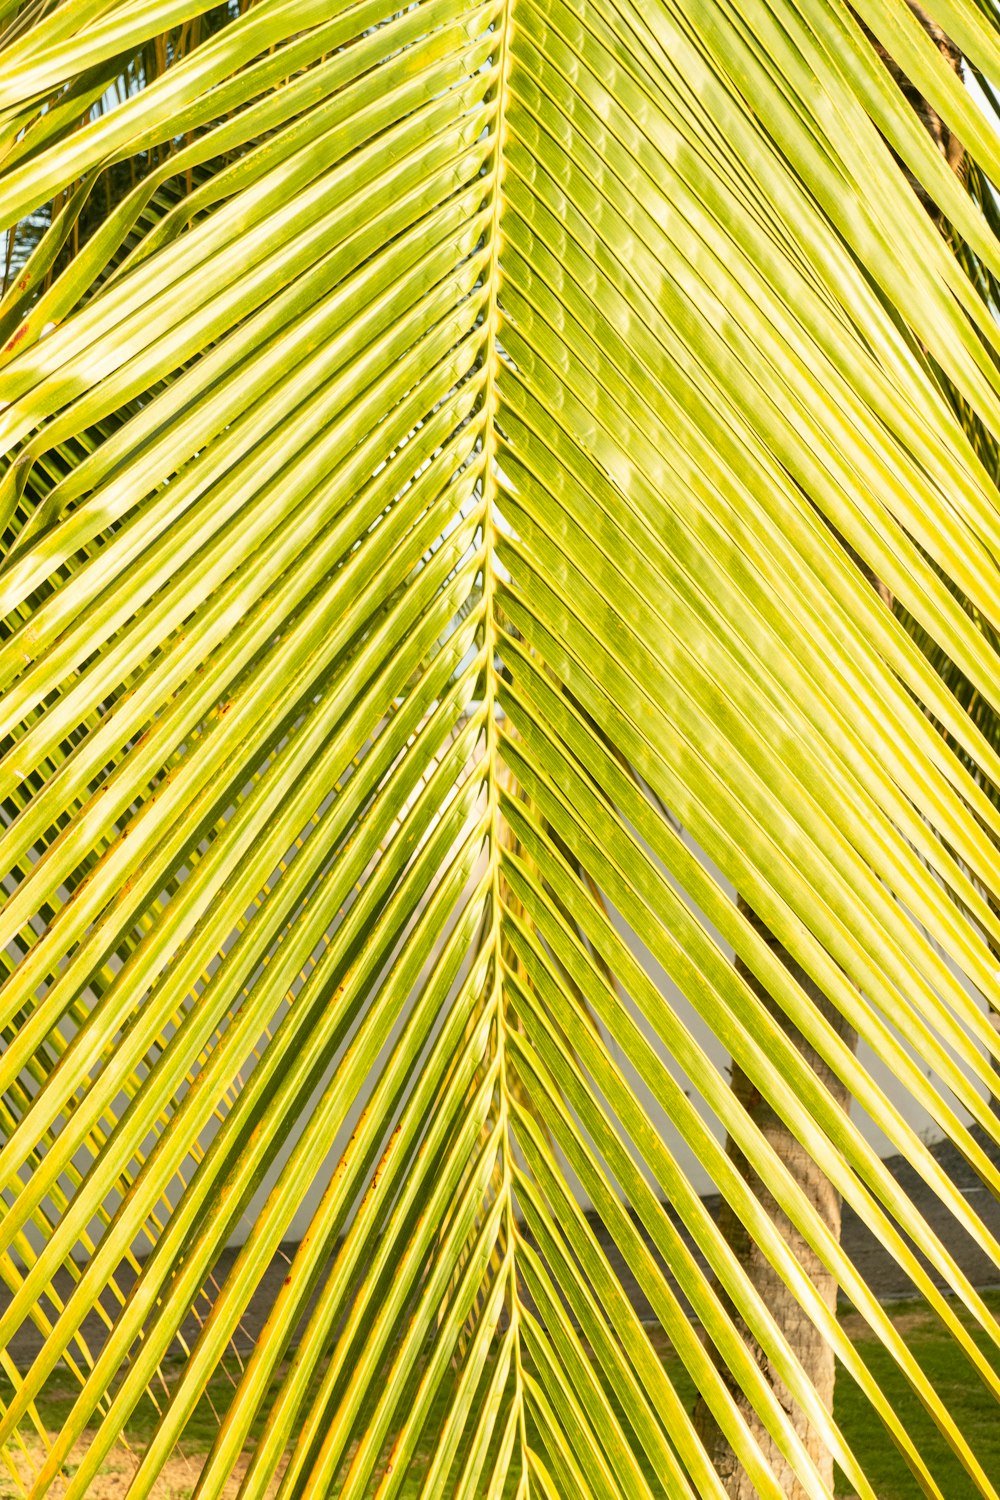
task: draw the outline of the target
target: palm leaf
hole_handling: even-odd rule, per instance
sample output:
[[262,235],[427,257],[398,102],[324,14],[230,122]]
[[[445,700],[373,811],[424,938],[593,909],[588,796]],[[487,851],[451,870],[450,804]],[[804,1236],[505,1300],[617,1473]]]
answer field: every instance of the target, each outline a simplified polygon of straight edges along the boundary
[[[944,1495],[925,1452],[779,1225],[777,1212],[858,1309],[983,1497],[998,1493],[976,1450],[863,1275],[727,1083],[727,1054],[924,1297],[995,1398],[1000,1327],[953,1246],[870,1144],[872,1119],[954,1224],[999,1266],[1000,1244],[911,1123],[917,1108],[997,1193],[993,1006],[1000,1008],[997,690],[1000,331],[994,319],[1000,145],[903,0],[638,4],[614,0],[421,0],[401,11],[360,3],[69,0],[0,7],[0,205],[12,271],[0,309],[3,905],[0,1335],[9,1385],[0,1438],[23,1493],[81,1499],[151,1398],[160,1411],[127,1493],[150,1496],[209,1390],[218,1420],[193,1493],[242,1495],[724,1495],[674,1371],[692,1380],[761,1497],[788,1493],[753,1433],[749,1410],[806,1496],[831,1494],[793,1407],[863,1497],[873,1484],[684,1165],[695,1160],[879,1415],[926,1495]],[[993,8],[936,0],[933,14],[987,84],[1000,79]],[[949,172],[871,44],[874,37],[964,144],[972,162],[967,187]],[[616,1247],[677,1357],[666,1365],[613,1268]],[[796,1032],[857,1102],[843,1112],[791,1038]],[[63,1366],[75,1386],[58,1431],[44,1417]],[[767,1192],[773,1213],[717,1139],[723,1129]],[[761,1370],[761,1352],[791,1395],[786,1405]]]

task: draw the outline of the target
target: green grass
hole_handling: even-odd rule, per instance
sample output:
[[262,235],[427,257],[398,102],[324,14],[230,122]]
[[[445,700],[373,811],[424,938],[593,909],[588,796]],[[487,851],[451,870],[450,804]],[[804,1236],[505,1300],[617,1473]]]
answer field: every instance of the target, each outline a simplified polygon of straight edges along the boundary
[[[990,1480],[1000,1487],[1000,1413],[994,1400],[962,1352],[920,1303],[893,1306],[892,1317],[975,1453]],[[913,1438],[947,1500],[977,1500],[978,1491],[887,1354],[855,1316],[847,1324],[859,1350]],[[923,1492],[870,1406],[848,1376],[838,1379],[835,1414],[880,1500],[918,1500]],[[217,1430],[218,1420],[232,1399],[236,1367],[217,1372],[187,1426],[182,1443],[183,1452],[191,1458],[208,1452]],[[69,1371],[59,1369],[51,1379],[38,1409],[49,1430],[60,1428],[73,1403],[77,1385]],[[402,1489],[407,1500],[419,1494],[419,1478],[432,1457],[436,1432],[450,1397],[448,1378],[439,1391],[417,1455],[414,1472]],[[147,1396],[135,1410],[125,1431],[129,1445],[140,1453],[154,1432],[158,1418],[153,1403]],[[689,1408],[694,1403],[695,1389],[673,1351],[654,1336],[664,1365]],[[963,1319],[998,1371],[1000,1356],[968,1319]],[[266,1417],[266,1405],[251,1432],[251,1445],[259,1435]],[[1000,1313],[1000,1294],[988,1294],[985,1299],[995,1313]],[[179,1365],[164,1370],[168,1385],[177,1380]],[[852,1493],[843,1478],[838,1475],[837,1496]],[[0,1500],[6,1492],[0,1479]]]
[[[921,1303],[911,1303],[892,1309],[895,1322],[992,1483],[1000,1488],[1000,1409],[971,1363]],[[858,1338],[856,1343],[886,1396],[891,1400],[947,1500],[974,1500],[982,1493],[966,1473],[882,1346],[874,1339]],[[917,1500],[923,1493],[871,1408],[852,1381],[844,1376],[838,1383],[834,1410],[848,1441],[856,1449],[879,1500]],[[1000,1371],[1000,1355],[968,1317],[962,1316],[978,1347],[987,1355],[994,1369]],[[995,1315],[1000,1313],[1000,1295],[986,1294],[984,1299]],[[842,1482],[837,1495],[851,1493]]]

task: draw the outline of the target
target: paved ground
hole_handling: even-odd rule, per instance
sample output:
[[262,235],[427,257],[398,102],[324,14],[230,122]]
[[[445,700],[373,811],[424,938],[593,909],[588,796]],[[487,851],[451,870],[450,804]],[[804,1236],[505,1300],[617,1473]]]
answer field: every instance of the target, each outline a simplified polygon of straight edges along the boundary
[[[888,1160],[888,1167],[917,1204],[972,1283],[982,1289],[1000,1285],[1000,1267],[983,1252],[899,1157]],[[911,1282],[855,1214],[847,1209],[844,1216],[843,1243],[858,1269],[883,1301],[898,1300],[914,1293]],[[967,1198],[986,1227],[1000,1242],[1000,1204],[948,1142],[931,1148],[942,1168]],[[266,1271],[253,1302],[246,1311],[236,1344],[241,1353],[247,1352],[259,1334],[279,1287],[283,1283],[294,1246],[284,1246]],[[649,1304],[598,1218],[589,1216],[622,1283],[643,1320],[655,1321]],[[18,1367],[25,1369],[40,1350],[43,1334],[30,1323],[22,1326],[7,1348]],[[235,1250],[222,1255],[214,1270],[214,1281],[202,1296],[199,1311],[203,1318],[234,1260]],[[100,1349],[108,1326],[95,1311],[85,1322],[84,1333],[92,1353]],[[197,1336],[200,1318],[192,1314],[181,1332],[190,1346]],[[124,1266],[117,1279],[121,1293],[127,1296],[134,1274]],[[991,1158],[1000,1166],[1000,1148],[976,1135]],[[63,1272],[59,1284],[60,1295],[68,1296],[73,1282],[69,1272]],[[103,1301],[112,1316],[117,1301],[107,1291]],[[8,1298],[5,1289],[0,1288],[0,1309],[6,1306]],[[713,1212],[717,1209],[717,1198],[704,1200]]]

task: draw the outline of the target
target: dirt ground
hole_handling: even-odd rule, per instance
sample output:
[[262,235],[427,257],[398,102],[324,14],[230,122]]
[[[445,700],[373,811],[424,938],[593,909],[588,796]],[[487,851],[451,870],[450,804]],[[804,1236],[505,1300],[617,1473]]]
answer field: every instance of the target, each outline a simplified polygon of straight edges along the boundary
[[[88,1487],[86,1500],[123,1500],[139,1463],[139,1456],[120,1447],[110,1454],[99,1474]],[[190,1500],[204,1460],[204,1454],[194,1458],[175,1456],[166,1463],[152,1489],[153,1500]],[[47,1491],[46,1500],[63,1500],[71,1472],[75,1470],[90,1446],[94,1434],[86,1432],[73,1450],[67,1465],[67,1477],[57,1479]],[[20,1478],[26,1492],[44,1457],[40,1444],[28,1443],[26,1454],[21,1454],[17,1463]],[[235,1500],[250,1457],[245,1455],[238,1463],[223,1492],[224,1500]],[[0,1476],[0,1500],[17,1496],[18,1492],[13,1486],[6,1487]],[[276,1494],[285,1465],[283,1461],[268,1491],[269,1498]]]

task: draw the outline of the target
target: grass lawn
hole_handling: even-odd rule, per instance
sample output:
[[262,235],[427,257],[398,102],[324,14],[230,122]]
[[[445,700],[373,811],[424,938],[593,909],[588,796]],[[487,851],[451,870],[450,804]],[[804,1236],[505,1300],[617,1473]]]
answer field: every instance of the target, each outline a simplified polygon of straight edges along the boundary
[[[893,1308],[895,1322],[993,1484],[1000,1487],[1000,1408],[966,1357],[921,1303]],[[947,1500],[975,1500],[981,1493],[959,1463],[880,1343],[855,1335],[864,1326],[857,1318],[845,1321],[860,1350],[912,1437]],[[834,1410],[848,1440],[859,1455],[879,1500],[914,1500],[924,1494],[868,1404],[848,1377],[839,1381]],[[968,1317],[962,1317],[995,1370],[1000,1371],[1000,1355]],[[994,1315],[1000,1317],[1000,1294],[984,1294],[984,1300]],[[844,1484],[837,1491],[838,1495],[850,1493]]]
[[[921,1304],[894,1306],[892,1317],[971,1445],[990,1480],[1000,1487],[1000,1409],[968,1362]],[[923,1455],[946,1500],[973,1500],[980,1494],[876,1340],[866,1336],[866,1326],[854,1315],[845,1318],[847,1328]],[[880,1500],[918,1500],[923,1493],[865,1399],[846,1375],[837,1382],[836,1415]],[[218,1426],[218,1414],[226,1409],[233,1394],[232,1372],[218,1371],[185,1431],[181,1452],[165,1474],[158,1493],[162,1500],[186,1500],[193,1490],[201,1456],[208,1452]],[[113,1500],[124,1494],[137,1461],[156,1426],[157,1415],[147,1398],[134,1413],[126,1432],[131,1453],[119,1452],[92,1490],[87,1500]],[[69,1372],[60,1369],[50,1383],[39,1413],[49,1430],[58,1430],[72,1405],[76,1384]],[[426,1430],[428,1436],[416,1454],[416,1471],[402,1487],[406,1500],[419,1494],[419,1477],[431,1459],[438,1415],[450,1396],[443,1387]],[[658,1351],[680,1394],[690,1408],[696,1392],[672,1350],[658,1341]],[[0,1476],[0,1500],[12,1500],[18,1493]],[[1000,1294],[988,1294],[985,1301],[1000,1315]],[[852,1493],[843,1478],[838,1475],[837,1496]],[[992,1351],[993,1366],[1000,1371],[1000,1355]],[[976,1340],[985,1351],[989,1345],[980,1333]],[[263,1424],[263,1413],[251,1437],[251,1443]],[[75,1462],[68,1463],[65,1474],[73,1473]],[[653,1481],[654,1493],[662,1493]]]

